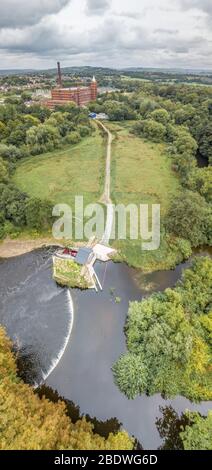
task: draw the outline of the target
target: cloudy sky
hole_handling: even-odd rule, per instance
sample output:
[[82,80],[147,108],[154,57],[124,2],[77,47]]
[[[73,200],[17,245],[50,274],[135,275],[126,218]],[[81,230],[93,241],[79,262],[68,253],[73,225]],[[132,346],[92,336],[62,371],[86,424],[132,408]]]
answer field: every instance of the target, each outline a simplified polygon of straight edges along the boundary
[[212,13],[212,0],[0,0],[0,68],[41,68],[54,67],[57,60],[61,60],[63,66],[84,65],[91,65],[121,67],[133,66],[170,67],[179,67],[212,69],[212,29],[211,25]]

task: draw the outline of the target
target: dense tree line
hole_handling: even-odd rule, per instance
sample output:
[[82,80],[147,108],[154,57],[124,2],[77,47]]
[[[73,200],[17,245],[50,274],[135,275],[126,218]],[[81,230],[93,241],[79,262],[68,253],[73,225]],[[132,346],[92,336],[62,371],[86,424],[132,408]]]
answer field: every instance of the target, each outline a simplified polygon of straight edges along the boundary
[[33,104],[29,107],[25,105],[26,93],[23,93],[21,97],[15,96],[6,99],[5,105],[0,106],[0,144],[8,146],[13,145],[20,149],[21,154],[36,155],[44,152],[51,151],[71,141],[72,133],[74,133],[74,142],[79,142],[82,137],[89,135],[92,131],[87,111],[78,107],[73,103],[58,108],[56,112],[51,112],[48,108],[40,106],[39,104]]
[[168,289],[162,293],[156,293],[141,302],[131,302],[126,327],[128,353],[123,355],[113,367],[115,381],[122,392],[126,394],[129,399],[133,399],[138,395],[144,393],[150,395],[160,393],[167,397],[173,397],[177,395],[182,395],[194,401],[207,400],[212,399],[211,384],[211,344],[212,324],[211,301],[212,263],[211,258],[196,258],[191,269],[184,271],[182,279],[174,289]]
[[67,415],[66,407],[63,402],[53,403],[44,397],[40,398],[29,385],[25,384],[18,376],[15,358],[11,351],[11,342],[7,337],[3,328],[0,328],[0,440],[0,450],[118,450],[130,450],[134,447],[134,442],[123,430],[111,435],[106,439],[93,432],[93,427],[91,423],[87,422],[85,418],[78,420],[74,425]]
[[[156,142],[164,142],[166,146],[166,151],[172,163],[172,168],[179,176],[182,188],[178,198],[173,201],[164,223],[167,232],[177,237],[186,239],[190,242],[191,248],[205,244],[211,244],[212,222],[211,204],[212,200],[212,111],[212,89],[208,87],[202,87],[167,84],[145,83],[140,84],[136,81],[131,81],[131,87],[134,87],[134,92],[114,92],[101,96],[96,103],[90,105],[91,110],[102,111],[106,112],[111,120],[121,121],[126,120],[132,120],[132,132],[141,137]],[[209,166],[204,168],[199,168],[197,164],[197,151],[208,160]]]
[[26,98],[26,91],[20,96],[7,97],[5,106],[0,106],[0,223],[0,239],[8,234],[14,236],[25,228],[35,231],[46,231],[52,224],[52,204],[48,201],[43,201],[38,198],[31,198],[26,194],[22,193],[12,182],[12,176],[16,166],[20,160],[31,155],[35,156],[46,152],[50,152],[63,145],[76,144],[83,138],[92,134],[92,127],[89,120],[87,111],[78,108],[74,103],[60,108],[56,111],[50,113],[49,109],[36,104],[26,107],[24,101]]

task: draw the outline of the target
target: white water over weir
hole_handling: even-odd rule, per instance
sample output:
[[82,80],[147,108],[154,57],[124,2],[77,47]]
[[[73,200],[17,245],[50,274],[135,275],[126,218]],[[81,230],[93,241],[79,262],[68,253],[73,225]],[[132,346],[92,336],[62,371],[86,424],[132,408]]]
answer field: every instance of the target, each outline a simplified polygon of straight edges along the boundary
[[70,290],[68,288],[67,293],[67,298],[69,307],[70,317],[69,321],[67,334],[64,340],[64,341],[63,345],[55,358],[53,359],[47,372],[42,371],[42,382],[39,384],[35,383],[33,388],[37,388],[42,385],[43,382],[45,382],[58,365],[62,358],[68,345],[71,335],[73,327],[74,321],[74,306],[73,301]]

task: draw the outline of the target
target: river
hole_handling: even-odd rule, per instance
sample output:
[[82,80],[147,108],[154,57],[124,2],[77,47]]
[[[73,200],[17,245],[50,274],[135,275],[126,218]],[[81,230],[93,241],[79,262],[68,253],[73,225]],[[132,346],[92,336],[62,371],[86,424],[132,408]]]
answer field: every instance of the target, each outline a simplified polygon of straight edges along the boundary
[[[183,268],[188,266],[190,262],[180,265],[173,271],[160,272],[145,276],[138,276],[138,272],[124,264],[106,263],[98,263],[96,267],[99,277],[104,286],[103,292],[71,290],[63,289],[57,286],[52,279],[52,250],[40,250],[15,258],[0,261],[0,323],[5,326],[8,334],[12,339],[19,354],[22,377],[29,383],[36,385],[43,383],[55,390],[63,397],[74,402],[80,409],[81,414],[88,414],[102,422],[115,417],[130,434],[134,435],[146,449],[156,449],[162,443],[155,424],[156,418],[162,416],[158,407],[172,405],[177,412],[183,412],[187,407],[191,410],[199,410],[204,415],[211,406],[209,402],[196,405],[181,397],[171,400],[163,400],[160,395],[149,397],[144,395],[133,400],[128,400],[114,385],[111,366],[126,349],[124,327],[129,304],[129,300],[139,300],[153,291],[162,290],[169,286],[173,286],[180,277]],[[207,248],[202,254],[208,254]]]

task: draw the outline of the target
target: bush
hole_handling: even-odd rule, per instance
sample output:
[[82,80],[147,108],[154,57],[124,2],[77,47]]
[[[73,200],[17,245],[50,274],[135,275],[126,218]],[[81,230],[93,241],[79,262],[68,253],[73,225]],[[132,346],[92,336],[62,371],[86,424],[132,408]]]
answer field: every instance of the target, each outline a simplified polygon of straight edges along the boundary
[[146,375],[147,373],[146,367],[143,363],[142,357],[132,354],[128,354],[122,356],[117,363],[113,366],[113,370],[115,382],[119,387],[121,391],[126,395],[128,399],[134,399],[138,395],[143,393],[147,385]]
[[212,214],[209,206],[204,199],[197,193],[189,191],[183,191],[178,197],[173,200],[165,221],[167,230],[179,237],[189,240],[192,246],[195,247],[209,243],[210,243],[210,235],[212,232]]
[[75,144],[79,143],[81,139],[81,137],[79,133],[75,131],[74,131],[70,133],[66,136],[65,140],[66,142],[66,143],[74,145]]
[[166,127],[162,124],[153,120],[154,119],[149,119],[141,121],[140,122],[136,123],[133,129],[135,133],[142,136],[155,142],[159,142],[164,141],[166,134]]
[[170,116],[168,112],[164,109],[156,109],[151,113],[150,117],[156,121],[166,126],[170,119]]
[[45,230],[50,228],[53,222],[52,211],[52,205],[49,201],[41,200],[36,198],[32,198],[27,201],[25,210],[26,218],[26,223],[28,227],[37,230]]
[[91,128],[90,128],[87,126],[79,126],[79,131],[80,135],[82,138],[90,135],[91,133]]

